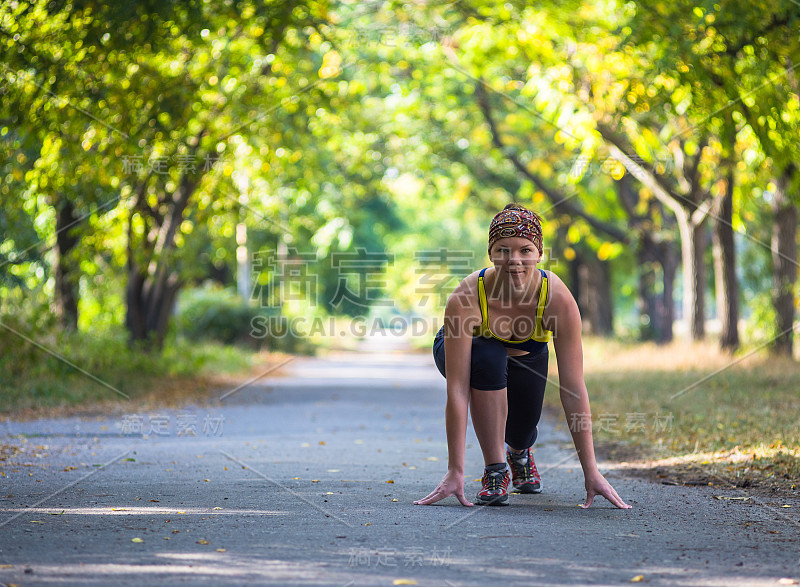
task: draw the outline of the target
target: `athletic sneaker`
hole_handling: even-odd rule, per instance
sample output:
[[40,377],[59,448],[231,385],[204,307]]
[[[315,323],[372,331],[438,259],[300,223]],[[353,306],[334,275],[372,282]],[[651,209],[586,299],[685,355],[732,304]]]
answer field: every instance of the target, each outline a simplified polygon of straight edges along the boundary
[[490,472],[489,470],[485,469],[482,481],[482,489],[478,492],[476,500],[476,505],[508,505],[508,494],[507,490],[510,479],[508,468],[504,468],[503,470]]
[[514,454],[507,450],[507,461],[510,467],[512,474],[512,483],[515,490],[521,493],[540,493],[542,489],[541,479],[532,456],[532,449],[528,448],[520,455]]

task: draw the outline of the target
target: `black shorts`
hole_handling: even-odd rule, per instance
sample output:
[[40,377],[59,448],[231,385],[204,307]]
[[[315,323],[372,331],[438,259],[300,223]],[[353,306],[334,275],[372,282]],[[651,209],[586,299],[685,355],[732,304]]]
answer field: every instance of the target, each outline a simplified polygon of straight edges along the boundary
[[[549,355],[547,345],[539,353],[520,356],[508,356],[505,346],[498,340],[475,336],[472,343],[470,386],[478,390],[499,390],[506,389],[508,400],[508,411],[505,440],[508,445],[519,450],[532,446],[537,436],[536,427],[540,419],[547,378]],[[441,374],[446,377],[445,366],[444,337],[440,334],[434,339],[433,354],[436,365]]]

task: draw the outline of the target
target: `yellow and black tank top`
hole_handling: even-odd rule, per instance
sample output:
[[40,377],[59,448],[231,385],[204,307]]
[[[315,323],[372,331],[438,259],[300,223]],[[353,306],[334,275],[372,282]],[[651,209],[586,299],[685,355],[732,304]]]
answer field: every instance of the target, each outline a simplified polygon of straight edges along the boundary
[[505,347],[529,352],[534,354],[544,349],[551,337],[552,332],[544,329],[542,321],[548,294],[548,279],[544,270],[539,269],[542,276],[542,280],[537,303],[536,318],[534,331],[527,339],[516,341],[502,338],[494,334],[490,329],[488,323],[488,307],[484,279],[485,268],[480,271],[478,282],[478,290],[482,322],[480,326],[475,328],[474,335],[486,338],[493,338],[502,342]]

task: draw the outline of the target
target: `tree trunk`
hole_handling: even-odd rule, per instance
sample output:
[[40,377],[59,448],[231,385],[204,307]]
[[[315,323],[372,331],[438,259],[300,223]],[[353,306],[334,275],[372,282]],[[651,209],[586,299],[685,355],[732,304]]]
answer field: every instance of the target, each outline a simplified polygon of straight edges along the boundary
[[691,334],[692,317],[695,307],[692,294],[694,291],[694,279],[695,269],[694,265],[696,258],[694,254],[694,231],[689,222],[688,215],[676,215],[681,241],[682,294],[682,320],[687,325],[687,329]]
[[[683,176],[684,182],[689,184],[689,205],[687,205],[687,197],[677,192],[650,170],[640,164],[637,156],[626,153],[624,148],[634,152],[630,146],[610,128],[598,123],[598,130],[605,140],[612,155],[621,162],[630,173],[652,192],[660,202],[674,213],[681,237],[681,257],[683,269],[683,316],[692,340],[701,340],[705,335],[704,312],[705,272],[703,256],[705,242],[704,221],[713,203],[705,192],[701,191],[698,186],[698,172],[702,151],[701,147],[688,168],[692,170]],[[701,145],[706,145],[708,136],[702,138]]]
[[637,255],[639,274],[638,282],[639,292],[637,303],[639,318],[639,340],[644,341],[660,340],[658,302],[656,297],[655,286],[656,281],[655,260],[658,256],[655,250],[655,245],[652,240],[647,234],[643,234],[640,239]]
[[163,198],[165,212],[161,215],[153,214],[152,210],[144,210],[143,201],[139,202],[139,210],[151,223],[150,229],[145,228],[142,245],[145,255],[138,255],[134,250],[133,218],[128,219],[128,283],[126,289],[126,324],[131,342],[143,341],[152,343],[156,349],[162,349],[178,292],[183,284],[172,254],[176,248],[175,237],[184,218],[184,213],[197,182],[185,175],[177,190]]
[[583,332],[598,336],[610,336],[613,332],[613,305],[608,264],[596,258],[592,252],[587,255],[577,255],[574,264],[574,269],[578,284],[576,297],[583,319]]
[[126,315],[126,324],[131,342],[145,341],[153,343],[156,349],[162,349],[176,300],[182,284],[176,271],[172,269],[163,269],[156,275],[151,274],[135,262],[130,265],[128,283],[126,289],[127,310]]
[[705,221],[691,227],[693,235],[690,251],[693,257],[693,270],[691,276],[692,299],[690,303],[691,311],[690,319],[691,333],[691,339],[697,341],[705,339],[705,305],[706,273],[704,256],[707,245],[707,233],[705,227]]
[[589,302],[591,320],[592,334],[605,337],[613,335],[613,298],[611,290],[611,276],[609,263],[593,257],[588,264],[590,293]]
[[73,251],[78,244],[80,239],[76,236],[73,227],[77,220],[72,202],[66,199],[61,199],[56,206],[56,234],[54,272],[55,281],[54,304],[54,311],[63,329],[70,331],[76,331],[78,326],[78,303],[79,297],[77,273],[75,269],[76,263],[72,256]]
[[793,351],[793,329],[795,313],[795,282],[797,278],[797,234],[798,212],[797,207],[787,192],[793,170],[789,169],[775,180],[776,187],[772,207],[774,218],[772,245],[773,273],[773,302],[777,319],[777,335],[774,340],[772,349],[775,354],[792,357]]
[[738,329],[739,310],[738,299],[738,282],[736,274],[734,232],[732,225],[734,169],[732,164],[729,164],[728,173],[724,197],[721,201],[714,227],[713,239],[717,313],[721,323],[720,346],[722,350],[731,352],[737,349],[740,343]]
[[674,290],[675,278],[678,266],[677,255],[673,243],[669,242],[665,242],[661,244],[660,256],[662,269],[663,288],[661,300],[659,306],[659,316],[660,330],[661,334],[659,340],[662,343],[669,343],[674,339],[673,328],[675,318],[674,311]]

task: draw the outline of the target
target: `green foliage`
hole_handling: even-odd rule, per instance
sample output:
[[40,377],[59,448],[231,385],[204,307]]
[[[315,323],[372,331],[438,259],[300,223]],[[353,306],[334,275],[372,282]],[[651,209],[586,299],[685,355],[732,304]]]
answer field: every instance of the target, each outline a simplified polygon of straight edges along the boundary
[[5,375],[0,381],[0,414],[18,410],[87,403],[125,400],[127,396],[134,400],[157,388],[168,384],[171,379],[198,379],[223,373],[239,372],[251,366],[252,353],[217,344],[177,339],[161,353],[154,353],[143,345],[131,347],[127,333],[120,328],[90,333],[56,333],[51,325],[32,326],[37,322],[3,315],[1,323],[12,328],[14,332],[0,326],[0,371]]
[[[311,345],[301,337],[297,331],[289,328],[288,319],[279,315],[278,311],[252,306],[244,301],[232,291],[221,289],[199,288],[185,291],[178,305],[176,330],[179,336],[186,340],[203,340],[258,349],[297,353],[307,353],[311,351]],[[274,326],[268,329],[261,327],[266,323]]]
[[[437,315],[448,290],[467,273],[485,264],[485,227],[491,213],[514,199],[543,212],[550,267],[565,276],[574,255],[594,256],[613,265],[618,307],[631,316],[637,268],[634,251],[637,230],[663,243],[677,240],[675,223],[649,190],[636,185],[631,213],[620,204],[617,187],[626,169],[612,159],[596,130],[599,123],[616,127],[665,185],[686,196],[684,155],[699,153],[696,188],[713,194],[720,191],[720,165],[729,157],[736,161],[734,226],[766,247],[770,239],[768,184],[776,171],[797,160],[798,92],[792,65],[800,62],[796,7],[786,0],[747,5],[734,2],[541,2],[380,3],[363,5],[327,1],[127,2],[5,2],[0,9],[0,309],[11,313],[28,293],[46,315],[53,296],[55,210],[68,201],[80,219],[71,229],[79,242],[64,262],[80,288],[80,330],[89,333],[122,327],[130,310],[132,275],[142,275],[149,293],[201,283],[210,277],[230,288],[236,271],[237,224],[248,226],[250,254],[284,248],[308,253],[318,287],[295,307],[268,301],[288,319],[309,308],[319,315],[367,316],[372,309],[362,300],[337,300],[343,274],[331,260],[363,251],[385,260],[379,268],[362,269],[347,276],[348,283],[381,282],[371,300],[390,300],[398,311]],[[194,292],[181,299],[178,332],[232,343],[248,338],[245,325],[260,313],[225,294]],[[743,281],[747,301],[768,285],[769,257],[745,252],[758,281]],[[277,277],[270,271],[258,276],[256,287],[277,286]],[[497,125],[494,134],[479,100],[482,90]],[[629,243],[597,228],[600,223],[630,236]],[[559,201],[575,206],[583,215],[565,212]]]

